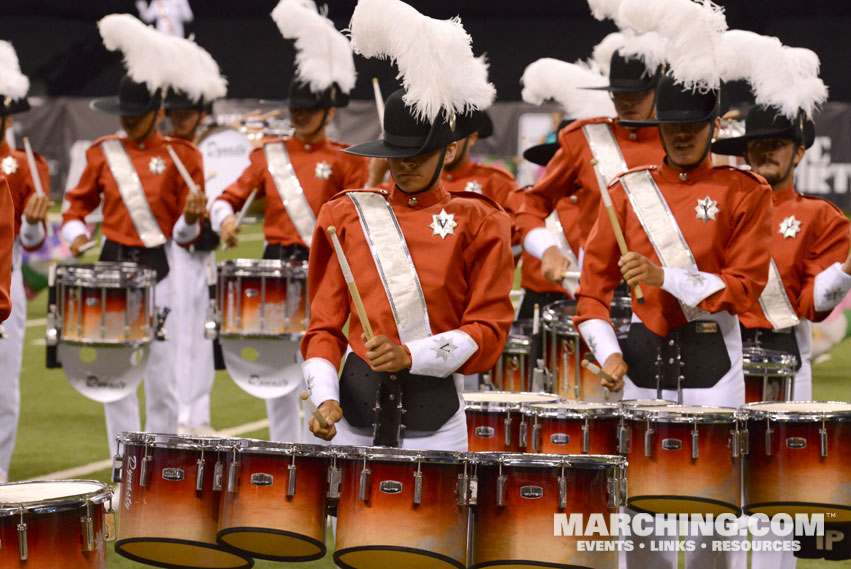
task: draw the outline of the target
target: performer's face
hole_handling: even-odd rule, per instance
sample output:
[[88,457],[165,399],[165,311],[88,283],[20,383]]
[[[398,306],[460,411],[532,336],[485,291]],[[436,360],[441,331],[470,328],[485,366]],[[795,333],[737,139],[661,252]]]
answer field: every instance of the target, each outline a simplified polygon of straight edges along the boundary
[[188,140],[192,140],[195,135],[195,131],[197,127],[206,115],[204,112],[193,109],[175,109],[168,112],[168,116],[174,130],[171,136]]
[[637,92],[613,92],[611,95],[619,120],[645,120],[653,117],[654,97],[654,89]]
[[711,122],[682,124],[678,123],[660,125],[660,134],[666,151],[669,164],[676,167],[691,167],[696,165],[703,159],[711,134]]
[[795,168],[789,169],[790,161],[794,160],[794,166],[798,164],[803,157],[805,152],[804,147],[796,146],[791,140],[776,138],[766,138],[748,141],[744,158],[754,171],[762,176],[773,186],[777,185],[782,182],[787,173],[792,176]]
[[157,111],[151,111],[143,115],[137,116],[120,116],[120,122],[122,127],[127,134],[128,138],[137,142],[140,142],[150,137],[154,132],[154,128],[162,119],[164,112],[161,110]]
[[[389,164],[392,177],[397,187],[406,193],[414,193],[429,189],[427,186],[433,177],[440,159],[440,149],[428,154],[406,158],[388,158]],[[453,142],[447,146],[444,161],[450,163],[454,160],[457,147],[457,143]],[[440,182],[438,178],[435,183]]]
[[[306,109],[289,108],[290,120],[294,128],[297,137],[312,136],[324,126],[323,121],[325,114],[325,109],[320,108]],[[327,117],[325,117],[325,124],[329,123],[333,118],[336,110],[333,107],[328,110]]]

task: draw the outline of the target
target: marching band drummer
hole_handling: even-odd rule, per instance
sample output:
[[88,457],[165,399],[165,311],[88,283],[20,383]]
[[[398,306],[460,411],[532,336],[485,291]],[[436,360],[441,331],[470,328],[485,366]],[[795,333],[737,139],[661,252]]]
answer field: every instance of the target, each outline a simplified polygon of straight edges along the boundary
[[12,304],[10,291],[12,274],[12,261],[15,235],[13,218],[14,207],[8,185],[4,177],[0,174],[0,212],[4,212],[0,217],[0,323],[5,323],[12,311]]
[[[470,45],[470,38],[458,22],[428,19],[406,4],[393,0],[360,0],[351,21],[353,47],[367,57],[388,56],[398,62],[406,89],[394,92],[385,102],[383,139],[353,147],[347,152],[388,159],[395,186],[388,192],[376,189],[346,192],[325,205],[320,212],[310,257],[309,286],[312,318],[302,345],[305,378],[328,426],[322,428],[313,417],[309,427],[319,437],[338,444],[399,446],[409,448],[467,451],[466,418],[459,394],[461,375],[488,371],[496,363],[514,317],[509,295],[513,278],[509,217],[489,199],[475,192],[449,193],[439,180],[444,162],[455,159],[454,113],[489,106],[494,93],[482,61],[473,57],[471,49],[453,55],[453,76],[417,74],[423,58],[438,59],[448,50],[437,40],[419,42],[409,50],[392,51],[405,42],[395,41],[412,26],[431,30],[423,38],[440,38],[450,45]],[[357,313],[357,304],[349,295],[333,241],[338,236],[341,251],[356,270],[353,278],[362,298],[368,324],[353,316],[349,321],[348,340],[342,330],[348,318]],[[337,369],[349,346],[349,351],[339,381]],[[386,20],[399,23],[392,30],[380,24]],[[465,91],[451,80],[463,77]],[[376,335],[368,339],[365,327],[370,325]],[[327,232],[332,225],[337,231],[333,239]],[[430,96],[423,87],[436,86]]]
[[0,389],[4,395],[0,399],[0,481],[5,483],[15,443],[20,407],[20,391],[19,382],[22,362],[27,306],[22,270],[22,249],[30,251],[40,248],[46,237],[45,223],[48,209],[52,203],[49,198],[50,179],[48,166],[44,158],[37,154],[33,155],[42,191],[37,191],[26,152],[10,146],[6,137],[7,131],[12,125],[12,115],[30,109],[26,94],[30,82],[20,71],[16,54],[11,44],[0,41],[0,105],[0,176],[4,176],[10,190],[14,208],[2,211],[14,216],[14,228],[15,244],[11,255],[12,267],[12,279],[10,292],[13,308],[12,313],[3,325],[7,336],[0,340]]
[[[90,239],[83,219],[102,202],[104,219],[101,228],[104,239],[100,261],[129,261],[156,270],[157,282],[155,293],[158,310],[169,307],[171,300],[171,281],[169,277],[168,242],[171,237],[180,244],[189,244],[200,235],[200,221],[206,210],[201,153],[189,142],[160,135],[156,128],[164,116],[161,104],[163,70],[150,69],[139,63],[146,59],[127,56],[125,60],[129,70],[119,84],[117,97],[97,99],[91,103],[94,110],[118,116],[126,136],[109,135],[97,140],[86,152],[87,165],[76,187],[65,193],[69,206],[64,213],[61,233],[74,256],[81,256],[84,246]],[[149,361],[144,375],[146,403],[146,431],[175,434],[178,426],[177,380],[174,371],[174,340],[151,342]],[[128,15],[110,15],[99,21],[99,27],[106,45],[118,45],[126,54],[155,49],[157,40],[148,34],[160,34]],[[141,431],[137,397],[135,393],[116,402],[104,404],[110,448],[115,455],[115,436],[123,431]],[[172,146],[201,192],[191,192],[169,155],[167,144]],[[141,80],[131,79],[130,73]]]

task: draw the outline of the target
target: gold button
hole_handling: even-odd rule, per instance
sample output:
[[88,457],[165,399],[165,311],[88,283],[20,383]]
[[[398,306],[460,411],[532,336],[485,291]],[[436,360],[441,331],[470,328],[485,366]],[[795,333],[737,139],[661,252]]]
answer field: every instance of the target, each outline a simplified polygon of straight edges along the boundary
[[590,163],[591,163],[592,166],[596,166],[598,164],[598,160],[596,158],[592,158]]
[[446,175],[447,180],[452,180],[453,178],[452,174],[447,174],[447,177]]
[[575,195],[571,195],[569,199],[570,199],[570,202],[575,204],[576,203],[578,202],[578,197]]
[[681,172],[680,171],[679,176],[680,181],[684,182],[687,181],[688,177],[688,174],[685,172]]
[[305,144],[305,147],[304,145],[305,150],[310,151],[311,149],[311,145],[309,144]]
[[636,140],[637,138],[637,134],[634,132],[630,132],[628,136],[630,140]]
[[408,201],[408,205],[412,207],[417,205],[418,203],[418,199],[416,198],[410,198]]

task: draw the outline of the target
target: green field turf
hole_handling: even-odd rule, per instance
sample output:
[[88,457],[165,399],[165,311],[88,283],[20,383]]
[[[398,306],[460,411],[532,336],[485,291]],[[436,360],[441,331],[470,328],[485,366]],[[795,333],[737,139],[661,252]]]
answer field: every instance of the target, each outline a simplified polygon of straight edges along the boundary
[[[86,399],[72,388],[60,370],[46,370],[44,364],[45,350],[43,345],[44,325],[27,327],[21,384],[22,410],[17,442],[10,470],[10,480],[24,480],[110,458],[108,454],[102,405]],[[212,395],[213,427],[217,429],[229,428],[265,418],[265,407],[262,401],[247,394],[235,385],[224,372],[218,372]],[[820,400],[851,400],[851,387],[848,370],[851,365],[851,340],[833,349],[833,358],[814,367],[814,397]],[[243,235],[249,238],[235,248],[218,254],[219,259],[243,257],[258,258],[262,247],[258,225],[246,226]],[[260,569],[275,567],[334,568],[329,555],[324,560],[308,563],[286,564],[258,561],[255,566]],[[147,567],[118,556],[109,543],[109,568],[124,569]],[[43,292],[28,306],[28,320],[44,318],[46,297]],[[821,561],[799,561],[799,569],[834,568],[851,568],[851,562],[833,563]],[[103,470],[87,477],[104,481],[108,480],[109,470]],[[244,435],[255,438],[268,438],[268,430]],[[85,259],[93,262],[94,254]],[[333,542],[329,536],[329,550]]]

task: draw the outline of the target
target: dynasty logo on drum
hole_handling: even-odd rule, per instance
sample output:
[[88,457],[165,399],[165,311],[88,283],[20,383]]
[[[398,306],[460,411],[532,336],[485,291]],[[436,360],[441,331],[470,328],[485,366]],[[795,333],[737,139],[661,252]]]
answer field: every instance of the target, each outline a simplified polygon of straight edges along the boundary
[[123,503],[125,511],[131,508],[133,501],[133,492],[134,488],[133,483],[134,478],[133,475],[137,467],[137,460],[135,456],[131,455],[127,457],[127,474],[124,480],[124,501]]

